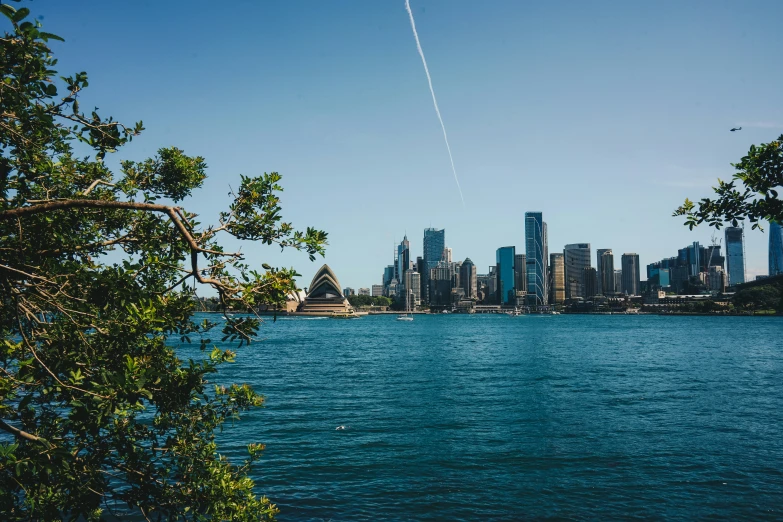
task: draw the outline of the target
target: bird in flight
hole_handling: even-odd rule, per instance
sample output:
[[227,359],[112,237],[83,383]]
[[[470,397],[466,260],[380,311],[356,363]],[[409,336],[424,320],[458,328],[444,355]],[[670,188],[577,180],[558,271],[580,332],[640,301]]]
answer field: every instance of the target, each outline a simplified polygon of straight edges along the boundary
[[738,128],[734,128],[730,129],[730,132],[734,132],[737,131],[742,130],[742,127],[736,127]]

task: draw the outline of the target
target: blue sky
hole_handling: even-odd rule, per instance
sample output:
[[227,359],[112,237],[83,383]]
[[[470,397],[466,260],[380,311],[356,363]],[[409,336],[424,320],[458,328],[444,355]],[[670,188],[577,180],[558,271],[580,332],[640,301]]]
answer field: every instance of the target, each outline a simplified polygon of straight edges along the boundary
[[[234,1],[225,7],[214,1],[123,2],[40,0],[27,4],[48,30],[64,37],[67,43],[53,43],[61,74],[87,70],[91,82],[80,103],[124,121],[143,120],[147,130],[113,159],[143,159],[162,146],[176,146],[207,159],[209,180],[185,206],[209,223],[229,204],[229,185],[237,186],[240,174],[283,173],[283,216],[299,227],[315,226],[329,232],[328,261],[344,286],[359,287],[380,283],[383,267],[392,261],[393,246],[407,232],[414,256],[421,255],[423,227],[444,228],[455,259],[471,258],[484,273],[501,245],[524,247],[524,211],[541,210],[548,224],[550,253],[568,243],[590,242],[593,249],[606,248],[639,254],[643,265],[670,255],[695,240],[708,243],[713,230],[702,226],[691,233],[671,213],[684,199],[708,196],[717,177],[728,178],[751,144],[771,141],[783,132],[783,68],[780,63],[782,2],[557,2],[412,0],[411,4],[449,138],[466,205],[463,209],[403,1]],[[297,267],[305,287],[322,262],[310,263],[305,256],[246,243],[242,248],[251,264],[269,263]],[[767,273],[767,235],[746,231],[748,275]]]

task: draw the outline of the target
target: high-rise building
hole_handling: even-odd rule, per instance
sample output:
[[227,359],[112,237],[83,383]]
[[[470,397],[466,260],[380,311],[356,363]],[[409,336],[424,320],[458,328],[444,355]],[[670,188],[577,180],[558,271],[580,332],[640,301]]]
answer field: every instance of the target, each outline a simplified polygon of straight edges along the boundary
[[580,243],[576,244],[569,244],[564,247],[564,257],[566,288],[566,299],[582,298],[586,297],[585,278],[585,268],[590,268],[591,254],[591,247],[589,243]]
[[639,256],[634,253],[624,253],[621,258],[622,276],[622,291],[628,295],[640,295],[640,273]]
[[621,292],[622,290],[622,270],[615,270],[614,275],[615,286],[616,292]]
[[[596,266],[598,283],[597,288],[598,293],[603,294],[612,293],[605,290],[607,285],[605,281],[613,283],[613,265],[611,271],[612,276],[607,278],[605,277],[606,273],[604,269],[603,262],[604,261],[602,256],[607,253],[612,256],[612,249],[597,249],[597,262]],[[612,266],[613,264],[613,256],[612,258]]]
[[427,301],[430,295],[429,286],[429,282],[431,270],[436,267],[442,256],[445,245],[445,229],[424,228],[423,245],[423,259],[424,263],[423,272],[420,267],[421,278],[422,294]]
[[441,260],[430,270],[429,301],[430,305],[434,307],[441,306],[447,306],[451,304],[451,293],[454,276],[453,271],[453,265]]
[[515,246],[507,246],[497,249],[496,254],[496,271],[498,295],[498,302],[502,305],[515,304],[516,293],[515,280],[516,280],[514,267],[515,261]]
[[599,285],[598,292],[604,295],[609,295],[616,292],[616,288],[614,280],[614,272],[613,251],[610,249],[598,249],[598,277]]
[[421,289],[420,288],[420,274],[414,270],[410,270],[405,273],[406,310],[411,310],[420,304]]
[[361,295],[370,296],[371,294],[371,292],[369,288],[359,288],[357,294],[357,295]]
[[548,304],[547,279],[547,268],[548,260],[544,257],[547,249],[547,230],[541,212],[525,212],[525,223],[527,291],[528,304],[532,306],[540,306]]
[[694,242],[692,246],[687,247],[687,251],[689,271],[689,276],[698,276],[702,270],[702,262],[701,258],[703,253],[703,249],[698,242]]
[[371,293],[372,297],[382,296],[384,287],[383,285],[377,285],[373,284],[372,286],[371,284]]
[[515,254],[514,262],[515,280],[515,287],[517,292],[527,292],[526,261],[526,254]]
[[783,274],[783,227],[780,222],[771,221],[769,229],[770,236],[769,241],[769,277],[773,276]]
[[464,296],[468,298],[477,298],[477,274],[475,264],[467,257],[463,262],[460,268],[460,285],[464,292]]
[[719,266],[710,266],[708,272],[703,273],[704,277],[703,281],[708,290],[714,293],[722,293],[725,289],[725,271]]
[[407,239],[407,235],[405,235],[403,240],[397,247],[397,269],[395,275],[398,281],[404,285],[404,276],[405,272],[411,269],[410,244]]
[[565,301],[565,284],[564,261],[564,257],[562,253],[551,253],[549,267],[550,275],[550,292],[549,303],[554,305],[561,304]]
[[728,285],[735,285],[745,282],[744,243],[744,230],[739,227],[727,227],[725,230],[726,251],[727,259]]
[[450,263],[452,262],[452,249],[449,247],[445,247],[443,250],[442,257],[441,261],[442,260],[447,262]]
[[587,299],[591,299],[598,294],[598,285],[597,272],[595,268],[591,267],[585,267],[583,277],[585,289],[584,296]]
[[346,298],[352,295],[356,295],[356,293],[354,289],[349,287],[347,287],[343,289],[343,294]]

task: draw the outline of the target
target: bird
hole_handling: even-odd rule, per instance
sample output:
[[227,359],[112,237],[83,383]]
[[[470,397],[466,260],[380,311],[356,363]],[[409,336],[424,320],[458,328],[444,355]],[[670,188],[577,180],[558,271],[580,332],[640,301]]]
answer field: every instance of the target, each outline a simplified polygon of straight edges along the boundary
[[742,130],[742,127],[736,127],[738,128],[734,128],[730,129],[730,132],[734,132],[737,131]]

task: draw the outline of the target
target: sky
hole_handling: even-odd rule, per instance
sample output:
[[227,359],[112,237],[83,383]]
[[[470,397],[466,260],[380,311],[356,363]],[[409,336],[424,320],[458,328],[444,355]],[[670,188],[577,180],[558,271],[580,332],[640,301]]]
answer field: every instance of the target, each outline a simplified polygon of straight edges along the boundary
[[[524,212],[541,211],[548,226],[550,252],[560,251],[564,244],[590,242],[594,254],[598,247],[639,254],[642,266],[670,256],[695,240],[707,245],[715,229],[702,226],[690,232],[671,212],[686,199],[708,197],[718,178],[729,179],[750,145],[772,141],[783,132],[783,68],[780,63],[782,4],[779,0],[635,2],[410,0],[466,203],[461,201],[403,0],[271,1],[238,0],[227,4],[197,0],[127,2],[40,0],[25,3],[46,29],[67,39],[65,43],[52,42],[61,75],[87,70],[91,84],[81,97],[82,108],[99,107],[102,114],[128,123],[143,120],[146,131],[109,160],[144,160],[161,147],[175,146],[206,159],[209,179],[183,207],[200,215],[201,223],[216,222],[241,174],[282,173],[282,216],[299,228],[313,226],[329,233],[326,259],[309,262],[307,255],[245,242],[241,247],[251,265],[294,266],[302,275],[299,285],[305,287],[324,261],[332,267],[344,288],[380,284],[383,268],[393,262],[394,245],[407,233],[413,257],[421,255],[424,227],[444,228],[455,260],[471,257],[482,274],[494,263],[496,248],[512,245],[524,250]],[[767,235],[748,228],[746,232],[747,277],[767,273]],[[240,247],[227,237],[227,249]]]

